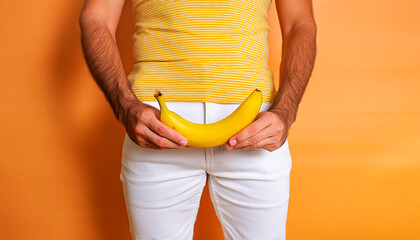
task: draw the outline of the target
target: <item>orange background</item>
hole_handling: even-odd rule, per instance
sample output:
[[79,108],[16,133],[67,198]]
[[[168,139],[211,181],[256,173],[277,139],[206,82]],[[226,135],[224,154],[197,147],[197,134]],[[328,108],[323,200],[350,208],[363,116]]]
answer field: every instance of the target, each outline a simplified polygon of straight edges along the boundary
[[[289,139],[293,163],[287,234],[288,240],[327,239],[411,240],[420,238],[420,4],[419,0],[352,0],[314,0],[315,17],[318,25],[318,53],[313,74],[299,108],[297,120],[290,130]],[[82,1],[0,1],[0,239],[10,240],[25,239],[62,240],[131,239],[119,175],[124,128],[116,121],[108,104],[89,73],[82,55],[78,22]],[[213,210],[206,186],[195,228],[195,239],[222,239],[221,229]],[[132,70],[131,39],[133,24],[127,2],[116,34],[127,75]],[[269,13],[270,35],[270,65],[277,79],[281,53],[281,35],[273,0]]]

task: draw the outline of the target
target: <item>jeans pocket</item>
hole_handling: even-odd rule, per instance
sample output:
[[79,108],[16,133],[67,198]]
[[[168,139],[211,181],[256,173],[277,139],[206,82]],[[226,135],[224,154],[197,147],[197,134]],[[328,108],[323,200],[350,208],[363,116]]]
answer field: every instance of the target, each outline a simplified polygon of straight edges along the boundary
[[148,148],[144,148],[140,146],[131,139],[127,133],[125,135],[123,144],[122,149],[122,159],[123,161],[128,160],[132,160],[139,161],[146,153],[151,151],[155,149]]

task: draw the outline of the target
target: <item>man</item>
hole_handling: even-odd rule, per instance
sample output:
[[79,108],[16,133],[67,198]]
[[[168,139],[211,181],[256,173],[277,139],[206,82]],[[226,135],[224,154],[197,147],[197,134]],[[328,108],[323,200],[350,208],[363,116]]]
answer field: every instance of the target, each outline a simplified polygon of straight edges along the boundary
[[[162,163],[150,159],[165,159],[174,158],[165,162],[165,166],[174,167],[180,156],[198,156],[197,148],[186,152],[188,139],[159,121],[159,111],[147,94],[146,85],[134,89],[133,84],[143,84],[146,78],[141,79],[140,69],[150,79],[156,79],[156,85],[180,72],[185,79],[203,76],[203,81],[211,81],[211,73],[200,61],[214,64],[224,56],[216,51],[216,42],[200,39],[201,32],[219,39],[217,47],[224,47],[220,44],[226,34],[231,34],[231,38],[243,39],[243,46],[260,44],[238,36],[228,29],[235,29],[236,33],[255,24],[257,30],[267,29],[264,21],[258,21],[256,14],[262,19],[271,1],[210,1],[206,0],[143,2],[132,1],[138,23],[137,37],[144,40],[142,46],[138,41],[135,49],[142,48],[136,59],[138,65],[128,81],[124,71],[116,43],[115,35],[124,0],[86,0],[80,18],[83,48],[88,67],[110,104],[116,117],[125,127],[124,157],[135,161],[123,160],[123,172],[121,176],[125,187],[126,201],[129,212],[131,230],[135,239],[162,239],[170,236],[174,239],[192,238],[192,229],[197,208],[188,207],[200,200],[189,202],[190,198],[199,198],[206,179],[201,176],[190,195],[185,195],[182,201],[167,203],[178,208],[164,207],[162,197],[169,198],[168,192],[188,184],[191,180],[186,180],[175,187],[168,187],[177,179],[161,179],[153,184],[156,188],[144,184],[161,175],[167,176],[176,171],[183,176],[179,166],[166,172],[157,172]],[[219,148],[212,149],[223,163],[216,163],[209,180],[212,199],[226,238],[241,239],[284,239],[288,197],[288,176],[290,164],[274,173],[260,175],[267,179],[257,179],[247,182],[253,173],[251,168],[245,170],[238,182],[230,181],[234,177],[223,175],[230,158],[241,160],[229,170],[230,174],[237,173],[242,166],[251,166],[256,160],[271,159],[263,168],[254,170],[269,171],[271,164],[278,164],[277,158],[288,159],[287,138],[289,129],[296,118],[298,107],[312,72],[316,53],[316,25],[313,17],[311,0],[275,0],[283,39],[282,58],[280,69],[280,86],[273,99],[266,97],[264,107],[253,122],[231,138],[225,145],[226,152]],[[199,101],[215,107],[218,102],[227,115],[232,109],[222,101],[229,93],[225,90],[220,97],[197,98],[188,103],[182,98],[179,104],[173,101],[176,112],[189,107],[200,110]],[[172,57],[173,52],[191,58],[188,63],[203,72],[185,71],[188,65],[169,70],[173,66],[183,63],[178,59],[150,59],[154,52],[162,54],[158,57]],[[277,187],[283,188],[275,194],[264,196],[260,200],[252,199],[252,195],[264,194],[257,189],[272,189]],[[204,55],[199,55],[194,47],[208,49],[207,53],[219,54],[213,63]],[[234,44],[223,50],[229,54],[229,59],[244,59],[233,51]],[[171,37],[176,33],[180,33],[167,41],[151,41],[153,34]],[[268,181],[269,177],[279,176],[280,171],[283,175],[268,185],[260,185],[262,180]],[[258,77],[246,84],[251,84],[270,74],[258,72]],[[251,25],[235,24],[245,15]],[[241,11],[237,18],[212,18],[218,15],[229,16]],[[241,188],[245,197],[242,202],[238,202],[243,196],[233,195]],[[179,87],[183,78],[171,83],[172,87]],[[172,151],[166,155],[161,151],[151,151],[147,148]],[[243,149],[255,149],[245,156]],[[261,202],[270,196],[276,196],[269,202]],[[191,165],[182,165],[184,171],[190,170]],[[258,67],[264,68],[264,62],[254,63]],[[171,48],[172,41],[176,41],[178,48]],[[243,69],[250,69],[253,65],[249,62]],[[213,69],[222,69],[221,64],[215,65]],[[267,207],[250,209],[259,204]],[[249,48],[243,55],[257,48]],[[219,28],[226,23],[227,30]],[[177,192],[174,196],[180,196],[184,192]],[[182,159],[182,164],[192,162]],[[238,64],[237,60],[226,63]],[[169,87],[163,93],[173,90]],[[200,29],[200,24],[208,26]],[[180,208],[188,208],[183,213]],[[189,224],[179,226],[184,221]],[[201,21],[200,16],[208,19]],[[219,21],[219,25],[210,25]],[[216,110],[210,114],[218,114]],[[230,5],[237,4],[239,8]],[[166,79],[158,78],[164,75]]]

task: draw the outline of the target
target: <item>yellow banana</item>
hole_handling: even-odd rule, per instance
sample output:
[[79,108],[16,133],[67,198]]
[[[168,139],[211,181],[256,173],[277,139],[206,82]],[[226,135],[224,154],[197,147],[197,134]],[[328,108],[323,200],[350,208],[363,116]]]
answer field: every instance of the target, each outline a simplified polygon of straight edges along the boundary
[[181,134],[186,137],[188,141],[188,145],[195,147],[212,147],[224,144],[235,134],[253,122],[261,107],[262,103],[262,93],[260,90],[256,89],[241,103],[235,111],[225,118],[217,122],[208,124],[200,124],[188,121],[177,114],[169,110],[166,105],[162,93],[156,89],[154,96],[158,101],[160,108],[160,117],[161,122],[170,127]]

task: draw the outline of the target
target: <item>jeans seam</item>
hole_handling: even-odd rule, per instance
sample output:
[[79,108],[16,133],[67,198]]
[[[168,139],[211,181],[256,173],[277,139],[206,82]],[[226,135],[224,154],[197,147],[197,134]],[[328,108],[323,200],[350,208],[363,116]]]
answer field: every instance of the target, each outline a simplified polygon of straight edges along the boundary
[[213,172],[213,163],[215,154],[214,153],[214,147],[212,147],[211,149],[210,147],[210,152],[211,154],[209,160],[209,170],[212,174]]

